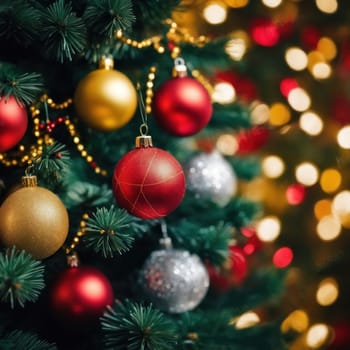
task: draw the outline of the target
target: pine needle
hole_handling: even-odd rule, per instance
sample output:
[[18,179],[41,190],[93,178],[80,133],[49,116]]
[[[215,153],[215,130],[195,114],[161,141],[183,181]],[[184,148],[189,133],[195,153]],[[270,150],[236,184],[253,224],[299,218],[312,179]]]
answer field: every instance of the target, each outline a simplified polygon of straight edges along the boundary
[[43,275],[44,275],[44,267],[41,262],[33,259],[31,255],[22,250],[23,251],[16,250],[14,246],[12,249],[7,249],[2,253],[0,255],[0,301],[5,302],[9,302],[13,309],[16,303],[23,307],[26,301],[36,301],[39,296],[41,290],[45,287]]
[[176,348],[177,338],[175,326],[171,320],[158,310],[150,306],[144,306],[140,304],[127,301],[123,304],[116,304],[113,308],[109,308],[107,312],[101,317],[102,329],[104,336],[105,349],[121,350],[123,349],[136,350],[172,350]]
[[128,214],[124,209],[117,209],[112,205],[109,210],[105,207],[97,209],[96,213],[94,213],[92,217],[88,219],[86,226],[86,234],[84,236],[83,240],[87,247],[92,247],[96,253],[101,253],[105,258],[109,257],[113,257],[115,253],[121,254],[127,251],[131,248],[134,238],[132,235],[132,228],[131,224],[133,221],[133,217]]

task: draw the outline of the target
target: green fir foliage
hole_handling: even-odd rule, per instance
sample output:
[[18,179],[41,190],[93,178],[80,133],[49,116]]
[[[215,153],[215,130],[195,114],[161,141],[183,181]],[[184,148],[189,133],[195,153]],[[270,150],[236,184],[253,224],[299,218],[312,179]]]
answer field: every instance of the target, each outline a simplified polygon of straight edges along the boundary
[[173,322],[157,309],[150,306],[146,306],[128,301],[126,301],[122,304],[118,302],[113,308],[109,308],[101,319],[102,329],[104,336],[105,349],[123,350],[121,349],[140,350],[172,350],[176,349],[177,337],[176,328]]
[[73,12],[72,7],[69,3],[65,3],[64,0],[58,0],[44,10],[44,13],[42,17],[41,38],[46,48],[46,53],[48,57],[56,59],[62,63],[66,60],[71,61],[76,54],[82,53],[86,45],[87,39],[86,27],[82,19]]
[[58,348],[53,344],[51,344],[44,340],[39,339],[38,336],[30,332],[26,332],[18,330],[15,330],[4,336],[0,338],[0,350],[14,350],[18,349],[33,350],[55,350]]
[[12,96],[16,97],[17,102],[23,105],[27,104],[28,105],[32,103],[39,95],[43,89],[43,85],[42,76],[37,73],[24,73],[19,71],[14,65],[3,62],[0,62],[0,97],[5,96],[5,98]]
[[22,250],[22,252],[13,248],[11,249],[7,249],[0,254],[0,301],[9,303],[13,309],[16,304],[24,307],[25,302],[29,301],[33,302],[37,300],[40,294],[40,292],[45,286],[43,277],[44,271],[44,267],[41,262],[33,259],[31,255]]
[[132,223],[134,219],[123,209],[119,209],[112,206],[108,209],[104,207],[97,210],[87,221],[85,230],[86,232],[83,239],[87,247],[92,248],[97,253],[101,253],[105,258],[112,257],[116,254],[121,254],[129,250],[132,246],[134,239],[132,235]]

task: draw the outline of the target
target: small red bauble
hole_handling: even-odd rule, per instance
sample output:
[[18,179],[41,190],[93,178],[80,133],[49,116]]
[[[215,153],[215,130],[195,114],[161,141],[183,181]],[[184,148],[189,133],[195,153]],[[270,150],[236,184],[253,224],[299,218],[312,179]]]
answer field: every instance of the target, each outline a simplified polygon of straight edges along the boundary
[[27,113],[25,107],[19,104],[13,96],[7,97],[2,96],[0,100],[0,152],[3,152],[7,151],[13,147],[21,140],[25,133],[27,129],[28,124],[28,120]]
[[106,276],[98,270],[92,267],[70,267],[61,273],[52,288],[50,296],[50,302],[52,311],[55,319],[68,326],[76,327],[93,325],[98,321],[99,317],[103,315],[107,305],[112,305],[114,299],[112,286]]
[[154,118],[158,125],[170,134],[182,137],[189,136],[197,133],[207,125],[212,115],[212,105],[210,96],[202,84],[193,78],[184,76],[186,77],[176,77],[165,82],[159,87],[155,93],[153,100],[153,110]]
[[185,190],[185,178],[182,167],[176,159],[169,153],[161,149],[154,147],[139,147],[125,154],[118,163],[115,168],[113,178],[113,189],[114,195],[119,206],[125,209],[132,215],[145,219],[154,219],[164,217],[177,208],[184,196]]
[[219,270],[215,269],[211,265],[207,265],[210,281],[211,286],[217,291],[224,292],[233,287],[238,285],[242,283],[245,278],[247,274],[248,268],[248,264],[245,255],[243,251],[240,247],[236,246],[229,246],[230,255],[223,267]]

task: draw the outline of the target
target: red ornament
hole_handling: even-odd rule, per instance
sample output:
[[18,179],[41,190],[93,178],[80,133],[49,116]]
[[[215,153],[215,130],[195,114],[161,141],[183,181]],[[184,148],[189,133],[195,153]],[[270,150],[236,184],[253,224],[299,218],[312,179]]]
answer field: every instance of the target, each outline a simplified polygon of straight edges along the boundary
[[210,279],[210,283],[215,290],[223,292],[229,289],[242,283],[246,276],[247,275],[248,267],[247,261],[243,251],[240,247],[236,246],[229,246],[230,255],[227,261],[221,269],[216,269],[207,263],[207,267]]
[[19,104],[13,96],[7,98],[3,96],[0,100],[0,152],[4,152],[9,150],[17,144],[21,140],[25,133],[27,129],[28,122],[27,113],[25,107]]
[[53,286],[50,296],[50,303],[53,314],[56,319],[70,327],[73,326],[87,326],[95,324],[105,311],[107,305],[112,305],[114,299],[112,286],[106,276],[98,270],[92,267],[70,267],[61,273]]
[[244,130],[238,133],[237,136],[238,149],[237,154],[241,155],[250,153],[255,151],[259,149],[268,141],[269,135],[269,131],[266,127],[260,126],[256,126],[248,130]]
[[[212,115],[212,106],[211,99],[209,94],[202,84],[193,78],[186,76],[186,70],[182,71],[178,71],[178,76],[163,83],[156,91],[153,100],[153,109],[154,118],[161,128],[173,135],[183,137],[192,135],[197,133],[207,125]],[[175,70],[185,67],[183,61],[179,63],[175,63]]]
[[119,206],[125,209],[132,215],[145,219],[151,219],[160,218],[167,215],[178,207],[184,196],[185,192],[185,178],[182,167],[176,159],[169,153],[161,149],[152,146],[140,147],[138,141],[144,142],[143,138],[148,138],[151,140],[150,136],[141,136],[137,141],[137,148],[124,155],[115,167],[113,178],[113,189],[114,195]]

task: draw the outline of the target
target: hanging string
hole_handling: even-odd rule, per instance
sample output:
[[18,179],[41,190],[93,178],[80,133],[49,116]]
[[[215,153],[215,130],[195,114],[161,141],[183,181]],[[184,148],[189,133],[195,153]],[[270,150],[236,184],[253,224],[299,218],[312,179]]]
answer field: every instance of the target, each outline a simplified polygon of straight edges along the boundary
[[139,108],[141,116],[142,122],[139,129],[141,136],[146,136],[148,133],[148,126],[147,115],[145,110],[145,106],[142,94],[141,87],[139,83],[137,83],[137,91],[139,96],[138,101]]

